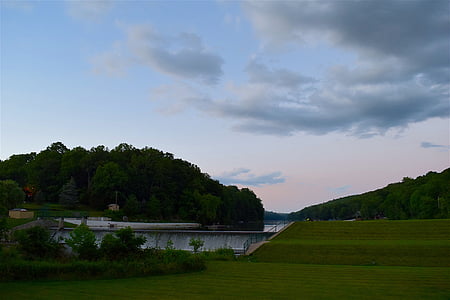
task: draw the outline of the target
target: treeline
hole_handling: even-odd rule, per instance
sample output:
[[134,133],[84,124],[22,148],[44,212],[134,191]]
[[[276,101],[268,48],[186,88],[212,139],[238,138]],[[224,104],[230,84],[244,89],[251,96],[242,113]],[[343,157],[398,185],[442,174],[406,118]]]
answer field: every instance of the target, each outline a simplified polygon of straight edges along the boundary
[[309,218],[315,220],[341,220],[357,218],[368,219],[380,218],[397,219],[419,219],[450,218],[450,169],[447,169],[440,173],[432,172],[414,179],[405,177],[401,183],[390,184],[384,188],[359,195],[350,196],[327,202],[322,204],[311,206],[290,214],[288,219],[295,220],[305,220]]
[[287,213],[279,213],[271,211],[265,211],[264,216],[264,220],[267,221],[282,221],[287,220],[289,214]]
[[60,203],[70,208],[82,204],[102,211],[109,204],[117,202],[128,217],[138,217],[154,220],[186,220],[199,222],[203,224],[218,223],[227,224],[263,221],[264,210],[260,199],[249,189],[239,189],[234,186],[225,186],[201,172],[200,168],[186,161],[174,158],[173,154],[167,153],[151,148],[138,149],[128,144],[121,144],[111,150],[102,145],[87,150],[81,147],[70,149],[60,142],[56,142],[39,153],[13,155],[8,159],[0,162],[0,181],[13,180],[25,191],[27,201],[41,203]]

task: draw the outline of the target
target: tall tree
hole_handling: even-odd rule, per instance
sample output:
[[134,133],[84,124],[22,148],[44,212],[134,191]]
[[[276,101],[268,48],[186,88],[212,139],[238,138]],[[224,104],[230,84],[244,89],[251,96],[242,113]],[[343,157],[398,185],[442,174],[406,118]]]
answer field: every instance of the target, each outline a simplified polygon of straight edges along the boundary
[[61,192],[59,196],[59,202],[64,206],[70,209],[74,208],[78,205],[79,201],[79,195],[75,180],[72,176],[71,178],[62,188]]
[[0,180],[0,215],[5,214],[8,209],[14,208],[25,200],[25,193],[15,181],[11,180]]

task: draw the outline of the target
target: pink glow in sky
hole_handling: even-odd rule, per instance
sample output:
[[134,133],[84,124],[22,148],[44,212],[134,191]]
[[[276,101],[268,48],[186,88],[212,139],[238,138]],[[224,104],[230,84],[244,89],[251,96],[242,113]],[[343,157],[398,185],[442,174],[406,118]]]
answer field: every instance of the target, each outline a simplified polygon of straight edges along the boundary
[[379,188],[408,176],[413,178],[431,171],[439,172],[449,167],[450,131],[450,26],[448,1],[245,1],[239,2],[195,1],[7,1],[1,1],[1,131],[0,158],[5,159],[14,154],[43,150],[53,142],[60,141],[70,148],[82,146],[88,149],[101,144],[111,148],[124,142],[139,148],[148,146],[172,153],[199,166],[205,172],[224,183],[252,188],[262,200],[267,210],[288,212],[336,198]]

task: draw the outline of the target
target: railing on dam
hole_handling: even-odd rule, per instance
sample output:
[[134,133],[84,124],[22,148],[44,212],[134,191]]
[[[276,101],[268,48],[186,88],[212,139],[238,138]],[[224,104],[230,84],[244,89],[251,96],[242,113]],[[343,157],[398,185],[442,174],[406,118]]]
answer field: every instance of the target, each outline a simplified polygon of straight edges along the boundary
[[261,242],[266,240],[281,230],[289,224],[289,222],[285,220],[283,221],[277,222],[273,224],[267,225],[265,225],[265,227],[264,234],[258,234],[252,235],[244,242],[242,250],[239,254],[245,254],[248,250],[249,248],[252,244]]

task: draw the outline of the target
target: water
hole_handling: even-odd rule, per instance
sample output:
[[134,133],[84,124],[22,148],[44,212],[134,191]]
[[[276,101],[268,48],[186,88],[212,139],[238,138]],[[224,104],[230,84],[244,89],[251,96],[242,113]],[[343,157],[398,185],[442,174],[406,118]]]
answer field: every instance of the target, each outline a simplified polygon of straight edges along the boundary
[[[221,248],[231,248],[237,253],[242,253],[245,249],[246,245],[253,242],[261,241],[266,239],[286,226],[288,222],[271,222],[264,225],[264,231],[212,231],[190,230],[165,230],[145,229],[141,225],[133,229],[136,235],[141,235],[147,239],[142,248],[156,248],[165,249],[170,244],[174,249],[189,250],[193,250],[189,244],[192,239],[197,239],[203,241],[205,245],[199,250],[215,250]],[[119,228],[123,227],[119,224],[113,227],[98,227],[99,224],[95,223],[96,227],[91,228],[95,235],[99,244],[107,233],[112,233]],[[63,239],[68,237],[72,229],[67,228],[63,230],[55,232],[55,238],[59,237]],[[89,221],[88,221],[88,225],[95,225]],[[178,228],[175,226],[173,229]]]

